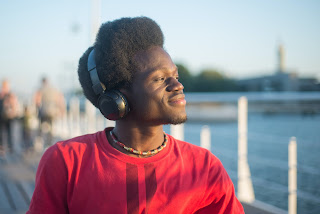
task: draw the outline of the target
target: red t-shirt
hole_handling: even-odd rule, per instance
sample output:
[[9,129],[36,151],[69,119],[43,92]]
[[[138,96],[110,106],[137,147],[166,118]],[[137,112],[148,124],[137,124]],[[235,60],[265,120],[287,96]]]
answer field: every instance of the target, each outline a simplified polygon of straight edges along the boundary
[[167,145],[160,153],[148,158],[139,158],[126,155],[113,148],[108,142],[105,131],[101,131],[94,134],[86,135],[57,143],[49,148],[44,154],[39,164],[36,176],[36,184],[29,210],[26,214],[61,214],[68,213],[73,214],[92,213],[97,214],[114,213],[175,213],[244,213],[242,206],[236,197],[233,184],[219,159],[206,149],[175,139],[169,135]]

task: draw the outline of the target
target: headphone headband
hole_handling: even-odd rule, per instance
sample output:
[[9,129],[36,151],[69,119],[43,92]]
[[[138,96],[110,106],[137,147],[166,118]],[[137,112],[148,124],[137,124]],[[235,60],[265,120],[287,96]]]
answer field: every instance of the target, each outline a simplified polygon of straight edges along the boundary
[[103,93],[104,89],[102,86],[101,82],[100,82],[96,68],[95,57],[95,49],[92,49],[88,57],[87,67],[90,74],[91,81],[93,85],[92,84],[92,88],[96,95]]
[[98,95],[97,104],[97,106],[102,114],[108,119],[111,120],[117,120],[121,119],[127,115],[127,114],[130,110],[128,103],[125,97],[120,91],[116,90],[107,91],[105,86],[100,82],[97,71],[96,67],[95,58],[95,49],[93,48],[89,54],[87,64],[88,71],[89,71],[92,84],[92,88],[95,94]]

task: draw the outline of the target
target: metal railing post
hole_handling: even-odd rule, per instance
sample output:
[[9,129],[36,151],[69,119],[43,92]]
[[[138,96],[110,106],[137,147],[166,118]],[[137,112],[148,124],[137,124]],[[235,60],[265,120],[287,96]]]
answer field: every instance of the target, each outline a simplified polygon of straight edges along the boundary
[[170,134],[175,138],[179,140],[182,140],[183,142],[184,138],[184,124],[180,124],[178,125],[170,125]]
[[80,101],[78,97],[73,97],[70,101],[68,116],[69,114],[69,129],[70,135],[71,137],[78,136],[81,134],[80,127]]
[[245,97],[240,97],[238,101],[238,196],[239,200],[245,202],[250,203],[254,201],[255,200],[255,196],[253,187],[251,179],[251,175],[249,166],[247,158],[247,111],[248,113],[247,106],[247,98]]
[[97,131],[96,126],[96,107],[91,104],[89,100],[86,100],[85,103],[85,112],[86,122],[88,123],[84,124],[87,126],[86,132],[89,133],[93,133]]
[[211,137],[210,130],[208,126],[203,126],[201,132],[200,140],[202,141],[200,143],[201,147],[202,147],[210,151],[211,151]]
[[288,147],[288,168],[289,166],[288,173],[288,214],[296,214],[297,212],[297,147],[296,138],[292,137],[290,140]]

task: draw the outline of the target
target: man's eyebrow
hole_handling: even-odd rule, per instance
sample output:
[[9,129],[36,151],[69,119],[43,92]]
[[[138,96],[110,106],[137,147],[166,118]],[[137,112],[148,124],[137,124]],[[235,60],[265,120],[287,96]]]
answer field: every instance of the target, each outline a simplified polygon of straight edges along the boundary
[[[158,71],[162,71],[171,72],[171,70],[167,67],[163,67],[157,66],[159,67],[156,67],[149,69],[150,70],[146,73],[152,74]],[[175,68],[173,71],[173,72],[177,72],[178,71],[178,67],[176,65]]]

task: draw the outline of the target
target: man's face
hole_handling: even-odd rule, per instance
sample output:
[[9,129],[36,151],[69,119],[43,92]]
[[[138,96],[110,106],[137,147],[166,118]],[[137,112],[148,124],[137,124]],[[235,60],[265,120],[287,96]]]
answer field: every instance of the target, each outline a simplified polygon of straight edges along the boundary
[[129,98],[132,111],[131,114],[134,119],[150,125],[177,124],[185,122],[187,118],[185,108],[186,103],[183,92],[183,85],[178,80],[178,71],[170,56],[160,47],[153,47],[148,50],[138,53],[134,58],[138,68],[133,80],[131,90],[129,93]]

